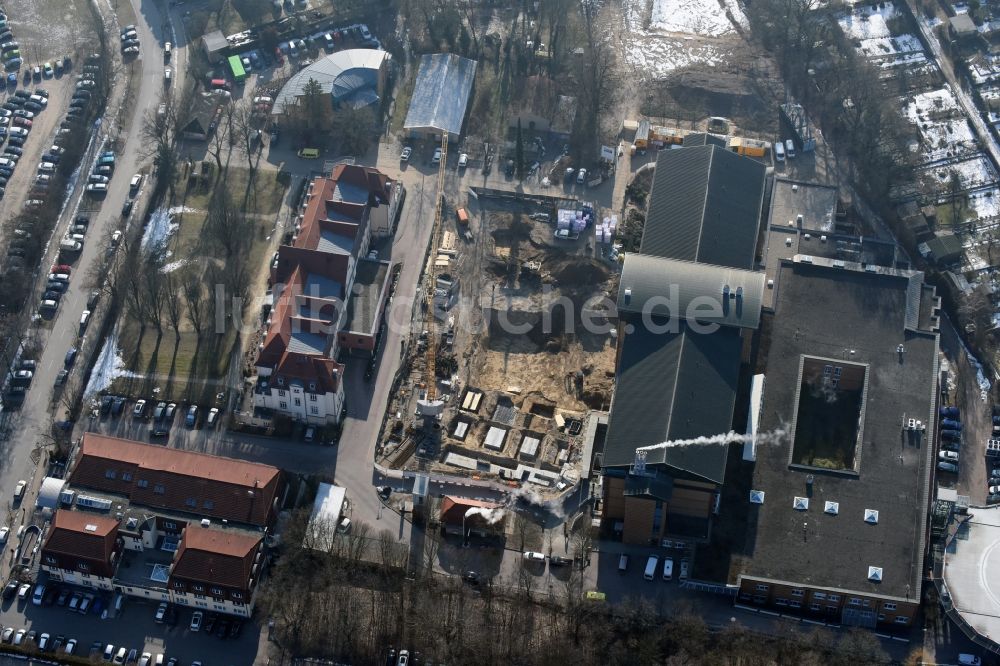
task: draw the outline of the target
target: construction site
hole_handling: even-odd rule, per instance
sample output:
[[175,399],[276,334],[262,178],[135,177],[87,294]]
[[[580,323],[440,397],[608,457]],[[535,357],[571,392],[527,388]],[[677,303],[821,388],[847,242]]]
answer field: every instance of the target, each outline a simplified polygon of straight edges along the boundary
[[617,291],[620,267],[617,248],[610,242],[617,219],[606,218],[589,203],[566,197],[529,196],[494,190],[474,189],[466,205],[443,200],[439,226],[432,238],[424,284],[427,299],[417,308],[426,323],[414,333],[403,361],[399,386],[391,401],[380,445],[379,462],[389,467],[505,481],[510,486],[529,484],[538,491],[561,491],[579,480],[586,438],[597,418],[609,408],[614,382],[616,338],[614,301]]

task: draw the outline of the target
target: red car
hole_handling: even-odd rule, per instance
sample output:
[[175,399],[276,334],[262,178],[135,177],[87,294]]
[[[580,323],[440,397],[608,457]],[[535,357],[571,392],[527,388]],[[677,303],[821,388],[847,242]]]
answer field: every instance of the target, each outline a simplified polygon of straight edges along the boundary
[[58,274],[60,273],[65,274],[70,274],[72,269],[69,265],[59,264],[53,266],[51,272]]
[[13,120],[14,125],[15,125],[27,128],[32,128],[32,121],[28,119],[21,117],[15,117]]

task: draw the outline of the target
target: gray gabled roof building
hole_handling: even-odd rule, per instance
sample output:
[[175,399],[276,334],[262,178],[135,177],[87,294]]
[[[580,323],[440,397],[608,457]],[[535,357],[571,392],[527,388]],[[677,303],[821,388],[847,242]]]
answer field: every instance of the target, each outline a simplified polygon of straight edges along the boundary
[[[639,254],[626,255],[618,297],[621,343],[616,385],[603,456],[603,467],[628,471],[634,463],[637,448],[672,440],[727,433],[732,424],[743,345],[743,330],[758,328],[764,287],[764,275],[753,271],[765,189],[764,165],[710,144],[659,152]],[[655,448],[647,453],[646,465],[662,466],[686,478],[722,484],[727,454],[726,446]],[[653,486],[641,484],[647,494]],[[670,484],[660,484],[666,493]]]
[[447,132],[450,140],[456,140],[460,136],[475,77],[477,62],[451,54],[426,54],[422,56],[403,129],[408,135],[423,138],[433,138]]

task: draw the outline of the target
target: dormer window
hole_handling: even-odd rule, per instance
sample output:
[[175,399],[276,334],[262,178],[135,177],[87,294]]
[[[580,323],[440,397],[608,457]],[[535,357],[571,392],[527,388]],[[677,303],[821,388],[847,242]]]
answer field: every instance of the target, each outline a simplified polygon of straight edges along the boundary
[[309,391],[314,392],[315,392],[316,388],[316,386],[315,382],[310,382],[308,386],[309,387]]
[[285,385],[284,384],[284,380],[283,377],[278,376],[276,380],[278,385],[281,386]]

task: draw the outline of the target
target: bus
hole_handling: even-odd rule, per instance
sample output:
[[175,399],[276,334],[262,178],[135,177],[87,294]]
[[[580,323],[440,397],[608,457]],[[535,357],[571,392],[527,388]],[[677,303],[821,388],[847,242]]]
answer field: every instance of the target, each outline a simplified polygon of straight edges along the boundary
[[240,58],[238,55],[233,55],[228,58],[229,65],[234,81],[238,84],[243,84],[246,79],[246,74]]

